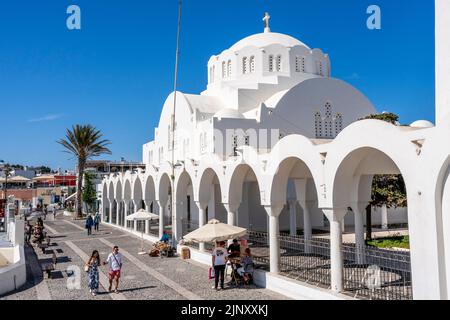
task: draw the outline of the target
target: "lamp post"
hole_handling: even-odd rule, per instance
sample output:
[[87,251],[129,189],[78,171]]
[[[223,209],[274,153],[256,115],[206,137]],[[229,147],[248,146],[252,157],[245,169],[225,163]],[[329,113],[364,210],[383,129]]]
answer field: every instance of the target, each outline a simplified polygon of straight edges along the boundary
[[[172,162],[171,160],[172,169],[171,184],[172,188],[171,203],[172,225],[172,243],[175,247],[176,243],[176,236],[174,232],[174,221],[176,225],[176,219],[175,215],[176,211],[175,206],[176,206],[175,191],[175,146],[176,114],[177,92],[178,76],[179,54],[180,40],[181,26],[182,4],[182,0],[178,0],[178,17],[177,38],[176,49],[175,64],[174,87],[174,92],[173,111],[171,125],[171,129],[172,138],[171,142],[172,152]],[[177,230],[179,227],[177,225]]]
[[2,163],[4,164],[4,168],[3,170],[5,175],[4,192],[4,201],[5,199],[4,208],[4,224],[5,224],[4,228],[7,228],[7,223],[6,225],[7,219],[7,215],[6,217],[8,204],[7,188],[8,178],[11,172],[10,165],[4,162],[4,160],[0,160],[0,163]]

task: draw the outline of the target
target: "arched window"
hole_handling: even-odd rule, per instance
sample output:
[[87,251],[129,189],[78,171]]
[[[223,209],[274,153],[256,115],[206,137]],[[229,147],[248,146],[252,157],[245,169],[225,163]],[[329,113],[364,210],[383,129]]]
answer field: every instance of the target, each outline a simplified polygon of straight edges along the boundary
[[213,66],[212,69],[212,78],[211,82],[214,83],[215,81],[215,66]]
[[300,58],[301,57],[297,56],[295,58],[295,70],[296,72],[300,72]]
[[276,66],[276,70],[277,72],[281,72],[282,70],[282,56],[280,55],[277,56]]
[[229,77],[233,76],[232,75],[232,67],[231,60],[228,60],[227,67],[227,72],[228,70],[227,75]]
[[250,73],[254,73],[255,71],[255,56],[251,56],[250,59]]
[[333,138],[333,125],[332,127],[333,122],[332,111],[332,107],[330,103],[328,101],[325,105],[325,118],[324,122],[325,130],[325,138]]
[[321,114],[319,111],[315,113],[315,135],[317,139],[323,138],[322,125],[322,119]]
[[306,59],[307,58],[303,57],[301,59],[301,70],[304,74],[306,71]]
[[269,57],[269,72],[273,72],[274,70],[274,57],[275,56],[271,55]]
[[226,76],[226,63],[224,60],[222,63],[222,78],[225,78]]
[[342,114],[338,113],[336,116],[335,123],[335,136],[337,136],[343,129],[343,119]]
[[242,68],[243,74],[247,74],[248,72],[248,59],[247,57],[243,57],[242,62]]

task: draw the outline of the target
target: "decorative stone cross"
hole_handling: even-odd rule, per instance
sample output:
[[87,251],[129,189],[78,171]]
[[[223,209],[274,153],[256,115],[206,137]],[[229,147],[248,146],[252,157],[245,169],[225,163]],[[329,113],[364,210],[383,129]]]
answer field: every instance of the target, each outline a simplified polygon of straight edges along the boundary
[[264,32],[270,32],[269,22],[271,17],[270,16],[268,12],[266,12],[264,17],[263,20],[265,23],[265,27]]

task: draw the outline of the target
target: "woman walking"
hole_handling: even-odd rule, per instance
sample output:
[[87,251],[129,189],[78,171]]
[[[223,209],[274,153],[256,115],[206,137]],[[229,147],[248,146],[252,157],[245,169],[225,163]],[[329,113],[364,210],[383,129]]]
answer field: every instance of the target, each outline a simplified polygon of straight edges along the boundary
[[96,250],[94,250],[89,260],[86,265],[88,269],[88,284],[90,291],[93,296],[96,296],[98,291],[99,285],[99,272],[98,267],[101,265],[99,252]]

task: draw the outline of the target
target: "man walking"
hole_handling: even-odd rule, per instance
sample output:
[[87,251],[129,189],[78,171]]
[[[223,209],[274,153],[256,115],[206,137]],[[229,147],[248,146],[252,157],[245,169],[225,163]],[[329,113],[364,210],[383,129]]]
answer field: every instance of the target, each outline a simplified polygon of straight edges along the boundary
[[114,292],[119,294],[118,286],[119,288],[119,282],[121,275],[121,271],[123,263],[123,258],[121,254],[120,255],[118,246],[114,246],[113,250],[111,254],[110,253],[107,259],[103,264],[104,265],[108,264],[109,266],[109,286],[108,291],[111,292],[112,288],[113,281],[115,280],[115,288]]
[[92,227],[94,223],[93,219],[91,215],[88,215],[87,220],[86,218],[85,228],[86,226],[88,236],[92,234]]
[[100,217],[99,213],[97,211],[94,218],[94,229],[95,231],[99,231]]

